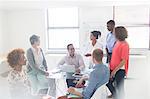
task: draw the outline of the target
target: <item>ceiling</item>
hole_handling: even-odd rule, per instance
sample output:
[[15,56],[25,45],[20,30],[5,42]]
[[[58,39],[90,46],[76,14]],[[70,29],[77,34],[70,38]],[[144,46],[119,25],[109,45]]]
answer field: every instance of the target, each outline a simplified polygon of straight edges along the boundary
[[0,0],[0,9],[29,9],[33,8],[34,9],[38,9],[52,7],[65,7],[70,6],[87,7],[91,7],[108,6],[115,6],[113,5],[117,6],[120,5],[118,6],[134,5],[143,5],[148,6],[150,5],[150,1],[148,0],[143,1],[145,0]]

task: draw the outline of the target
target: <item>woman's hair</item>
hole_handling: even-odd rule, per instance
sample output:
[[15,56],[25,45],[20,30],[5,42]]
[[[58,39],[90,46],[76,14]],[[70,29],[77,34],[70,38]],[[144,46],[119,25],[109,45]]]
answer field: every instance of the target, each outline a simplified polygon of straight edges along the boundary
[[21,55],[25,53],[23,49],[17,48],[19,49],[15,49],[8,53],[7,60],[7,61],[12,68],[13,68],[17,65],[18,65]]
[[30,42],[32,46],[35,42],[39,41],[39,39],[40,37],[36,35],[32,35],[30,38]]
[[103,57],[103,51],[100,49],[95,49],[92,54],[93,57],[97,62],[101,62]]
[[94,31],[90,32],[92,33],[94,37],[96,37],[97,40],[100,35],[101,37],[101,32],[99,31]]
[[126,28],[122,26],[119,26],[115,28],[115,35],[116,39],[118,39],[120,41],[124,41],[128,36]]

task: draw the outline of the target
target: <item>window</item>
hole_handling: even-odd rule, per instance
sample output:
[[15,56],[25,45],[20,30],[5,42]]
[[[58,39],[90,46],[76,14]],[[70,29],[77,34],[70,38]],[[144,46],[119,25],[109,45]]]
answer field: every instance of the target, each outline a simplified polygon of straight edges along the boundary
[[149,47],[149,27],[127,27],[128,35],[127,41],[129,42],[130,48],[146,49],[150,48]]
[[79,48],[79,31],[78,14],[78,8],[74,7],[76,8],[49,8],[48,11],[48,49],[52,51],[65,51],[68,44],[72,43],[73,44],[75,48]]
[[127,41],[129,42],[130,48],[143,49],[149,49],[149,40],[150,42],[149,33],[150,33],[149,20],[150,16],[149,11],[149,7],[139,6],[117,6],[119,7],[115,7],[115,20],[117,24],[117,25],[121,25],[126,27],[128,32],[128,37]]

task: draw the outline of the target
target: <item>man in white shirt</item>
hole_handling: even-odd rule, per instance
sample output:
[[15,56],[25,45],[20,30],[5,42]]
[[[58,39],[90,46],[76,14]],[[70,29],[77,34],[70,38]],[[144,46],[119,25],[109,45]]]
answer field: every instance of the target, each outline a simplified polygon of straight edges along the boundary
[[[76,73],[80,73],[82,69],[83,70],[85,67],[84,62],[82,56],[79,54],[75,53],[75,49],[73,45],[74,44],[68,44],[67,46],[68,54],[64,57],[63,58],[58,64],[58,66],[64,65],[65,64],[70,65],[74,65],[75,67],[75,73]],[[72,73],[70,72],[65,73],[67,74],[66,80],[68,88],[71,87],[69,86],[75,87],[76,83],[74,83],[75,77],[71,76],[74,74],[72,71]]]
[[109,20],[107,23],[107,28],[109,32],[107,35],[106,40],[106,50],[107,58],[106,63],[109,63],[111,59],[113,47],[114,47],[116,40],[115,36],[114,36],[113,32],[115,25],[115,21],[113,20]]

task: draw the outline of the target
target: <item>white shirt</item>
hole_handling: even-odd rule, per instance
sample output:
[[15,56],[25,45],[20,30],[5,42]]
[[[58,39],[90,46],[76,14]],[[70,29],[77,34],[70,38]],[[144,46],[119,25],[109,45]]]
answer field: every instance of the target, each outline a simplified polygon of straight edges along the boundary
[[[68,53],[65,57],[64,56],[58,64],[58,66],[66,64],[70,65],[74,65],[76,69],[79,68],[80,70],[84,69],[85,66],[84,63],[82,56],[79,54],[75,53],[73,57],[71,57]],[[72,79],[75,78],[71,75],[74,73],[67,73],[67,79]]]
[[43,60],[43,57],[40,47],[37,53],[36,51],[32,46],[31,50],[32,49],[35,61],[37,67],[38,65],[39,68],[44,66],[42,65],[43,63],[42,64]]
[[113,32],[112,34],[111,32],[107,34],[106,41],[106,48],[107,48],[109,53],[112,53],[113,48],[116,41],[116,39],[114,35],[113,36]]
[[93,51],[98,48],[102,50],[103,50],[103,46],[102,43],[101,43],[97,41],[95,45],[93,47],[92,42],[88,42],[85,46],[84,50],[84,54],[90,53],[91,55]]
[[20,71],[22,72],[15,71],[17,70],[12,69],[8,75],[8,80],[10,89],[11,95],[13,99],[16,98],[14,99],[19,99],[16,97],[22,97],[24,99],[26,99],[24,97],[26,97],[26,98],[27,99],[27,96],[31,95],[30,94],[30,91],[29,82],[27,78],[27,76],[24,70]]
[[79,67],[82,66],[80,67],[84,66],[84,62],[82,56],[79,54],[75,53],[73,57],[72,57],[68,54],[63,58],[62,59],[59,63],[58,65],[68,64],[69,65],[75,65],[75,69],[76,68],[84,69]]
[[89,54],[87,53],[92,54],[95,49],[99,49],[103,50],[103,44],[97,41],[95,45],[93,47],[92,42],[89,42],[85,45],[84,46],[83,51],[82,51],[84,57],[83,57],[85,64],[88,68],[92,68],[93,64],[92,59],[91,57],[85,57],[84,55]]

